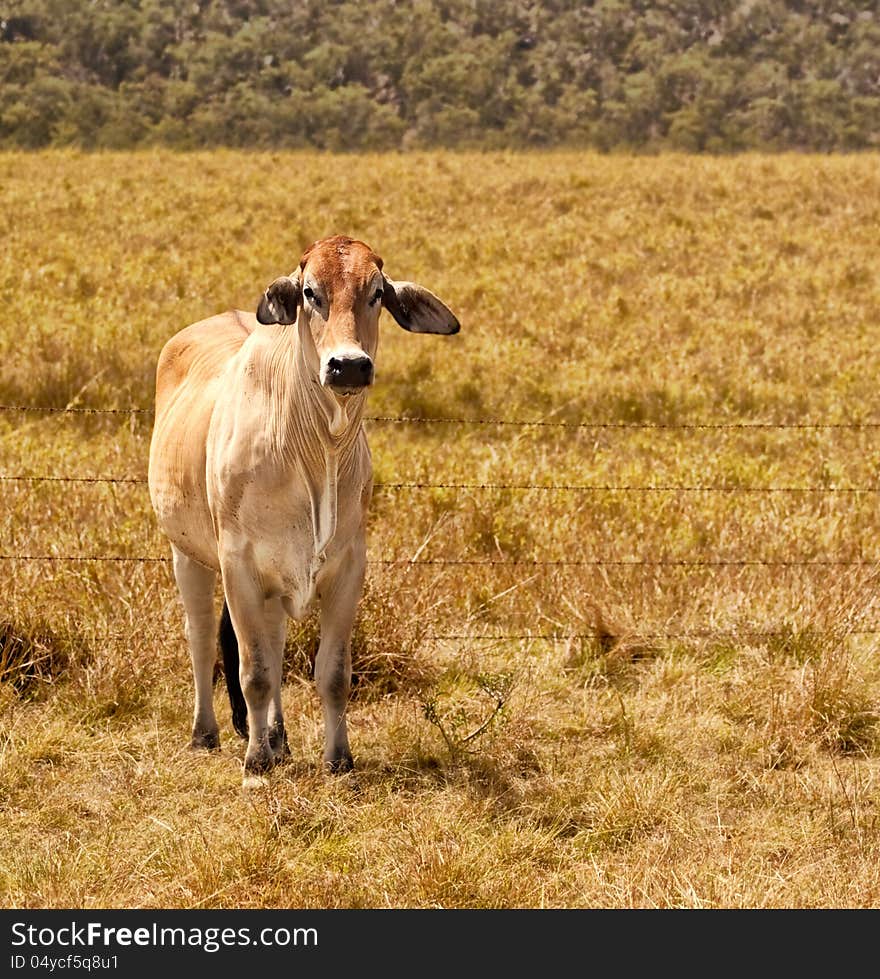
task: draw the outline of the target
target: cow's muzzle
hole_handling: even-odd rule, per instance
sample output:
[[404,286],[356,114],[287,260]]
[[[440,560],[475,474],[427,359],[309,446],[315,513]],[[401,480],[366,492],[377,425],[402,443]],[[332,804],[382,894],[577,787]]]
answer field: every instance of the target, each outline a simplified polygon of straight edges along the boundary
[[344,394],[353,394],[372,384],[374,370],[372,360],[366,356],[354,357],[332,357],[328,360],[323,381],[324,385],[332,389],[335,393]]

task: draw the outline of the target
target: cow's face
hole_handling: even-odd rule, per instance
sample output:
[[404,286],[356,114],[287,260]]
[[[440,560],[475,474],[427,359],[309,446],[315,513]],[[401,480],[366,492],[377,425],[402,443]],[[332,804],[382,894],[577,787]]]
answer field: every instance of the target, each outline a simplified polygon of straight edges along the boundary
[[302,314],[307,322],[318,360],[318,376],[321,384],[341,397],[355,394],[371,384],[374,376],[374,361],[378,345],[378,320],[382,305],[384,279],[381,271],[382,261],[365,243],[337,237],[318,242],[304,254],[300,266],[302,297]]
[[263,324],[300,322],[306,356],[321,385],[343,398],[362,392],[372,383],[378,340],[378,318],[384,305],[401,326],[412,332],[449,334],[458,332],[459,323],[449,309],[427,290],[412,283],[395,283],[383,274],[381,258],[362,242],[340,236],[319,240],[307,249],[296,272],[276,280],[266,290],[257,310],[257,318]]

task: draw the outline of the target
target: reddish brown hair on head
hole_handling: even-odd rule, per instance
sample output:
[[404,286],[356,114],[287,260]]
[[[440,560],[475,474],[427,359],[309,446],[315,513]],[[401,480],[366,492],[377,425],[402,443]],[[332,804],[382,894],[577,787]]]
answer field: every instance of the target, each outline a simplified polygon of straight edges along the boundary
[[300,263],[300,269],[304,270],[310,256],[316,249],[335,249],[336,253],[341,257],[348,254],[352,246],[360,246],[368,252],[368,258],[373,261],[380,271],[383,267],[383,260],[370,246],[360,240],[341,235],[337,235],[315,241],[303,252]]

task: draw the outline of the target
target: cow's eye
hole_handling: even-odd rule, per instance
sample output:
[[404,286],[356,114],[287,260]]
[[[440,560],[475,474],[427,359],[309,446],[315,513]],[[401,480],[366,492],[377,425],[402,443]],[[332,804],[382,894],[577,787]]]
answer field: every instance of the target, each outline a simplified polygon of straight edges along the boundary
[[376,289],[373,295],[369,301],[369,305],[371,306],[375,305],[378,301],[382,299],[383,295],[383,290],[381,287]]
[[303,291],[304,296],[314,305],[319,308],[322,306],[321,301],[315,294],[313,288],[306,286]]

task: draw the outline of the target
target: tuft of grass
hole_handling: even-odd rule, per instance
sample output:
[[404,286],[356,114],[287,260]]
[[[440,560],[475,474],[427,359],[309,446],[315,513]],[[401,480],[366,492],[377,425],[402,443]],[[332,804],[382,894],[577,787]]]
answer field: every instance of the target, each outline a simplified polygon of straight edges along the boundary
[[[431,682],[436,672],[424,654],[425,622],[412,607],[407,607],[396,600],[393,593],[367,583],[361,600],[352,636],[352,697],[358,699],[381,699],[396,692],[419,690]],[[285,649],[285,674],[307,680],[312,679],[320,638],[319,616],[315,612],[302,622],[290,624]]]
[[73,656],[73,645],[69,638],[61,635],[43,622],[16,622],[0,619],[0,684],[8,684],[21,696],[32,696],[43,686],[51,683],[65,674]]
[[455,760],[468,751],[481,750],[477,743],[502,716],[514,686],[514,677],[510,672],[496,674],[490,673],[480,674],[473,678],[473,685],[486,700],[479,715],[473,709],[473,696],[462,696],[461,686],[448,697],[438,694],[427,697],[421,705],[424,718],[437,729],[442,737],[451,759]]

